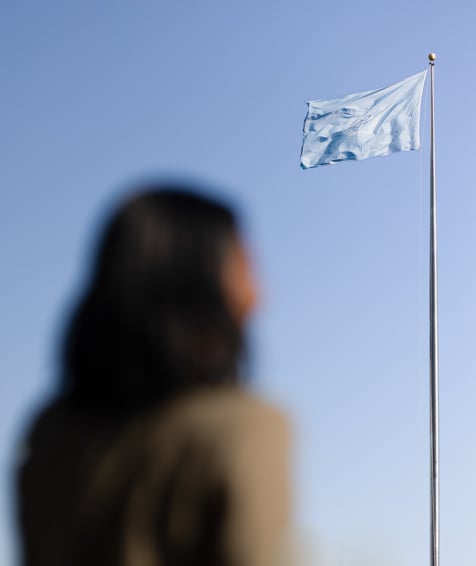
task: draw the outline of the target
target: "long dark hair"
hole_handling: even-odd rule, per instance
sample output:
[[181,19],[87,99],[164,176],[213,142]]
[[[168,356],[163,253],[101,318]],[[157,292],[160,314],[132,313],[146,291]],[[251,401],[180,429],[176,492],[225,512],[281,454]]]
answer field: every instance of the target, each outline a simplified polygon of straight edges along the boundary
[[67,332],[62,355],[62,394],[70,401],[81,406],[99,406],[104,410],[134,411],[162,402],[176,394],[197,386],[237,381],[237,367],[243,347],[242,330],[239,323],[229,314],[220,280],[220,270],[224,259],[237,235],[236,222],[230,208],[183,188],[154,186],[142,191],[122,205],[107,225],[100,242],[89,285],[72,318]]

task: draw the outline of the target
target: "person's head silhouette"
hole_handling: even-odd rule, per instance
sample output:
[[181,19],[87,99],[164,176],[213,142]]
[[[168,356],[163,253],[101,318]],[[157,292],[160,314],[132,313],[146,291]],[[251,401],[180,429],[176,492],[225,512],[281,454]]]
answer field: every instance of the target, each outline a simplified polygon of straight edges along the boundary
[[77,405],[99,405],[103,408],[122,411],[134,411],[163,401],[184,390],[203,385],[237,381],[237,364],[243,349],[242,325],[255,300],[255,290],[246,255],[240,240],[234,215],[226,206],[184,189],[158,186],[148,188],[124,203],[112,217],[101,238],[88,287],[72,319],[63,349],[62,370],[62,393]]

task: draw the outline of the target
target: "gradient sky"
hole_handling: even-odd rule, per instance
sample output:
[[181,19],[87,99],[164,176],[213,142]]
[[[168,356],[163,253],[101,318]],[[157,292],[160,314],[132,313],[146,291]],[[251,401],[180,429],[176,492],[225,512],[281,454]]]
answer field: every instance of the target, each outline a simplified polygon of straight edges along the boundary
[[427,68],[427,53],[436,51],[437,166],[439,218],[441,428],[441,564],[474,564],[476,519],[476,417],[475,344],[476,296],[473,148],[475,75],[471,55],[476,51],[475,10],[469,1],[332,2],[248,0],[233,1],[87,0],[0,0],[0,156],[0,243],[2,271],[0,301],[0,564],[13,563],[15,551],[11,496],[14,447],[38,402],[54,388],[56,348],[62,325],[84,277],[87,257],[102,217],[130,183],[149,176],[178,176],[211,183],[240,210],[262,288],[262,303],[251,325],[254,386],[289,412],[295,432],[294,475],[296,525],[322,566],[419,566],[429,563],[429,426],[427,322],[428,176],[428,90],[422,107],[422,151],[304,171],[298,166],[306,101],[385,86]]

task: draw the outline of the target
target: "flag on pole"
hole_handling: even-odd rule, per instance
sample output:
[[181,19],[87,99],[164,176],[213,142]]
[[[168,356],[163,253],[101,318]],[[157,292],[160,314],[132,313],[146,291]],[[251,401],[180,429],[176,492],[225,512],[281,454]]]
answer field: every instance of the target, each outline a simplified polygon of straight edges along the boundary
[[301,157],[301,167],[305,169],[347,160],[361,160],[371,157],[384,156],[399,151],[416,150],[420,148],[419,131],[421,98],[427,70],[387,87],[351,94],[338,98],[313,101],[308,101],[308,111],[304,124]]

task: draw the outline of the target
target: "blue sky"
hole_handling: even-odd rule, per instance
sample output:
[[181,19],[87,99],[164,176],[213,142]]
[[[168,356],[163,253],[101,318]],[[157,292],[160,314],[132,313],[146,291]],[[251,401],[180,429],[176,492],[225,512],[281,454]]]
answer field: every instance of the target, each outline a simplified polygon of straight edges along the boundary
[[2,261],[0,347],[0,563],[11,563],[14,552],[10,494],[14,447],[32,409],[52,389],[55,377],[55,349],[65,316],[81,285],[88,254],[100,220],[128,184],[144,177],[175,175],[212,183],[242,211],[246,238],[252,250],[264,298],[251,326],[254,386],[289,412],[295,431],[294,477],[296,524],[324,566],[386,565],[415,566],[429,562],[428,354],[427,347],[428,143],[428,92],[423,98],[422,151],[304,171],[299,168],[301,130],[306,110],[304,101],[386,86],[426,68],[428,51],[436,51],[437,168],[439,213],[442,563],[471,564],[476,560],[473,540],[476,523],[476,451],[474,444],[476,393],[474,347],[476,343],[475,193],[473,189],[474,75],[470,54],[475,51],[474,8],[462,0],[451,2],[451,12],[443,2],[331,2],[248,0],[234,1],[84,0],[4,1],[0,3],[1,136],[0,247]]

